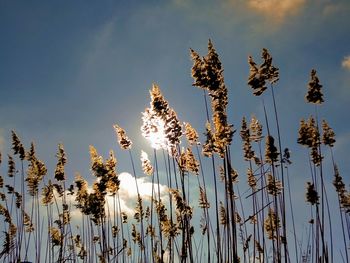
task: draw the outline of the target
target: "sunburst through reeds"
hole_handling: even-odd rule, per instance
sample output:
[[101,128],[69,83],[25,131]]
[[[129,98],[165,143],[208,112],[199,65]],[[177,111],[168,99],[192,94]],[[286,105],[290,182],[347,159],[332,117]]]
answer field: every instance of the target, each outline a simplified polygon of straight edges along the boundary
[[[89,146],[91,178],[77,173],[73,180],[65,168],[70,158],[62,144],[58,144],[56,165],[54,169],[47,167],[36,152],[33,142],[27,150],[16,132],[11,132],[12,148],[8,154],[0,153],[1,172],[7,176],[0,174],[0,189],[1,243],[0,258],[2,262],[228,262],[298,262],[340,262],[339,258],[349,263],[350,225],[350,193],[340,172],[333,152],[336,142],[335,133],[326,120],[320,121],[318,110],[306,120],[301,118],[297,142],[309,150],[309,159],[306,164],[310,169],[310,176],[306,181],[305,206],[311,212],[305,217],[306,233],[297,232],[294,208],[302,205],[294,202],[292,194],[305,189],[292,189],[289,178],[289,171],[295,162],[288,147],[282,148],[283,137],[279,125],[279,113],[273,90],[279,79],[279,70],[272,62],[272,56],[267,49],[262,49],[262,62],[259,66],[250,55],[248,59],[249,69],[248,85],[262,102],[264,123],[253,114],[250,120],[243,116],[239,133],[242,142],[241,159],[232,157],[234,128],[229,122],[228,89],[224,81],[222,64],[211,40],[208,41],[208,54],[202,57],[191,48],[193,86],[200,87],[204,96],[204,109],[206,122],[198,129],[188,122],[180,122],[176,112],[165,98],[159,86],[154,83],[150,90],[150,104],[142,113],[141,133],[151,147],[151,152],[138,149],[137,139],[132,141],[127,135],[127,131],[117,124],[113,125],[120,151],[129,152],[131,173],[119,173],[118,154],[111,150],[107,158],[102,157],[94,146]],[[325,102],[316,70],[312,70],[307,85],[306,101],[318,107]],[[336,217],[332,206],[329,183],[333,183],[338,204]],[[329,182],[325,151],[330,151],[332,168]],[[335,240],[334,225],[340,225],[341,241]],[[265,101],[271,99],[273,111],[270,115]],[[135,149],[141,154],[138,163],[133,158]],[[246,180],[241,180],[238,170],[246,171]]]

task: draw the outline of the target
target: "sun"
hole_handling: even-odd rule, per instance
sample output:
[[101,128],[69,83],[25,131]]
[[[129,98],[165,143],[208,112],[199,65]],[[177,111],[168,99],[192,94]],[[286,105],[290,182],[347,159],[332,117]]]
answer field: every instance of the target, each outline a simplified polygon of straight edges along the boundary
[[146,110],[143,114],[143,124],[141,128],[142,133],[143,137],[147,139],[150,143],[152,148],[157,149],[155,150],[162,149],[166,149],[167,147],[167,139],[165,129],[165,121],[161,118],[157,116],[156,116],[149,111]]
[[147,138],[146,138],[150,143],[152,148],[157,149],[166,149],[166,145],[167,139],[165,133],[165,124],[163,119],[157,118],[151,127],[150,132]]

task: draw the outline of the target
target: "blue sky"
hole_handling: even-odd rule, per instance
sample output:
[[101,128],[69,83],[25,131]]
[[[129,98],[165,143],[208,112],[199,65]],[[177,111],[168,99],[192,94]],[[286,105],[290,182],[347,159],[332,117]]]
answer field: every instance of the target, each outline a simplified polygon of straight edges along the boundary
[[311,68],[316,68],[324,90],[326,102],[322,109],[322,113],[334,128],[339,138],[348,136],[350,128],[346,121],[349,101],[349,67],[342,67],[342,62],[350,53],[350,42],[348,14],[350,7],[348,1],[273,1],[247,1],[229,0],[217,2],[209,1],[104,1],[97,3],[93,1],[56,2],[40,1],[0,1],[0,32],[2,39],[0,46],[0,125],[3,141],[7,140],[10,130],[14,128],[25,141],[35,140],[44,155],[53,156],[58,142],[64,143],[71,158],[80,165],[87,155],[88,144],[93,144],[104,153],[114,146],[114,132],[111,126],[116,122],[127,130],[129,135],[135,142],[142,143],[139,131],[140,113],[148,104],[149,99],[148,92],[153,82],[159,84],[165,96],[178,113],[182,121],[191,121],[198,130],[203,126],[203,106],[201,93],[191,86],[189,48],[196,50],[205,56],[207,41],[211,38],[221,58],[225,71],[224,75],[230,94],[230,121],[239,127],[241,116],[261,112],[261,102],[253,97],[246,83],[248,72],[247,57],[250,53],[258,61],[262,47],[268,48],[281,72],[281,79],[276,90],[284,126],[288,137],[296,136],[295,129],[300,118],[313,111],[303,101]]
[[[9,148],[10,130],[15,129],[27,147],[32,139],[36,142],[39,154],[53,172],[58,142],[64,144],[68,157],[68,173],[72,179],[76,170],[89,178],[89,144],[94,145],[101,154],[106,155],[110,149],[115,149],[119,163],[118,170],[130,172],[130,163],[127,155],[118,149],[112,124],[117,123],[125,129],[134,143],[135,155],[139,155],[141,149],[151,151],[140,132],[141,113],[149,104],[149,93],[152,83],[157,83],[168,101],[178,114],[181,121],[188,121],[200,132],[204,131],[205,118],[201,91],[191,86],[192,82],[190,74],[192,63],[189,56],[189,47],[205,56],[208,39],[212,40],[223,64],[225,80],[229,91],[229,120],[239,130],[242,116],[249,116],[253,113],[262,118],[261,100],[253,96],[246,82],[249,70],[246,56],[251,55],[259,62],[261,48],[268,48],[274,59],[274,63],[280,70],[280,80],[276,87],[277,102],[280,113],[284,147],[290,147],[295,163],[292,171],[296,184],[303,194],[307,173],[307,164],[296,165],[307,156],[306,150],[296,144],[298,121],[313,112],[313,107],[305,104],[304,97],[311,68],[317,69],[325,97],[325,103],[320,109],[320,116],[326,119],[336,132],[338,141],[335,152],[341,173],[349,184],[350,165],[348,161],[350,142],[349,106],[350,102],[350,22],[348,16],[350,12],[350,2],[346,0],[246,0],[201,1],[197,0],[147,1],[6,1],[0,0],[0,150],[6,152]],[[244,174],[244,166],[239,166],[243,159],[240,149],[240,139],[237,133],[234,138],[234,161]],[[267,94],[266,99],[269,108],[271,101]]]

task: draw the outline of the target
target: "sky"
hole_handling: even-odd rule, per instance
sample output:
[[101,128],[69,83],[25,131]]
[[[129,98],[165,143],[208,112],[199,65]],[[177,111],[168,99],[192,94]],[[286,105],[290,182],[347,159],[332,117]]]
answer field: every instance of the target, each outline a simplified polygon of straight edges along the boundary
[[[259,62],[262,48],[267,48],[271,53],[274,63],[280,70],[280,79],[275,88],[277,104],[279,111],[283,146],[291,148],[293,164],[291,173],[303,201],[304,185],[308,175],[307,165],[296,165],[307,157],[307,150],[296,144],[299,120],[313,114],[315,108],[306,104],[304,99],[311,69],[315,68],[325,95],[325,102],[319,109],[320,117],[326,119],[337,135],[335,157],[339,165],[340,172],[349,185],[350,164],[348,160],[350,145],[349,105],[350,99],[350,4],[349,0],[230,0],[212,1],[206,0],[132,1],[10,1],[0,0],[0,151],[6,153],[10,148],[10,131],[15,130],[27,148],[33,140],[37,147],[38,156],[45,161],[53,174],[58,143],[63,143],[68,157],[67,174],[73,180],[75,172],[80,171],[84,177],[91,178],[89,167],[89,145],[94,145],[101,155],[107,156],[110,149],[115,150],[118,161],[118,172],[132,172],[129,156],[118,147],[112,125],[116,123],[125,129],[134,144],[133,153],[138,161],[141,149],[151,153],[152,149],[141,135],[141,113],[149,104],[149,90],[154,82],[159,85],[165,97],[177,113],[181,121],[190,122],[200,133],[204,132],[205,118],[202,91],[192,86],[190,48],[206,56],[208,39],[212,40],[223,64],[225,81],[229,91],[229,121],[239,131],[242,116],[250,117],[252,113],[262,118],[263,114],[261,100],[253,96],[246,83],[249,72],[247,57],[251,54]],[[233,154],[233,163],[243,175],[241,142],[237,132],[232,145],[237,149]],[[271,99],[266,95],[267,108],[271,110]]]

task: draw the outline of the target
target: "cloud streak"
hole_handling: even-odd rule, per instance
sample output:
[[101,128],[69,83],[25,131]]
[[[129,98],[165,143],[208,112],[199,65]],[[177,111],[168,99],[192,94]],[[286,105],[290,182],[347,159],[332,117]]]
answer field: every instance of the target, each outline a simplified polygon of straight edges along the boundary
[[323,11],[323,15],[328,16],[338,15],[342,13],[348,14],[348,13],[350,10],[350,3],[347,1],[340,1],[324,0]]
[[269,20],[274,21],[272,22],[282,23],[287,17],[295,15],[301,10],[304,5],[306,1],[304,0],[252,0],[248,0],[247,4],[249,8],[250,8],[258,13],[262,14],[264,16]]
[[346,56],[346,58],[345,56],[342,62],[342,67],[348,70],[350,70],[350,56]]
[[5,139],[3,134],[4,132],[2,128],[0,128],[0,152],[3,152],[4,150],[5,143]]

